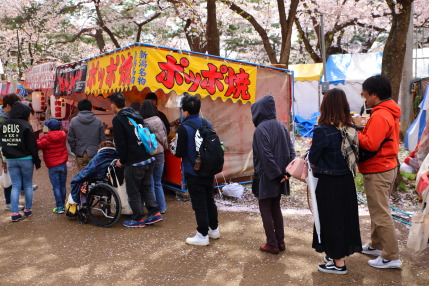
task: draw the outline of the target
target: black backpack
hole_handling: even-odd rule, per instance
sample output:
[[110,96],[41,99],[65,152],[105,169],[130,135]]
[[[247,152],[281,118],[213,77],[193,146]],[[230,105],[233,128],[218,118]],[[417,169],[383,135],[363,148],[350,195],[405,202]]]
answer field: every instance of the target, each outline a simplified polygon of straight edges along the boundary
[[195,131],[195,139],[196,151],[197,157],[194,165],[194,169],[199,176],[206,177],[211,177],[222,171],[224,162],[224,149],[222,144],[214,129],[208,126],[208,121],[202,118],[202,126],[198,127],[195,123],[186,121],[181,124],[191,126]]

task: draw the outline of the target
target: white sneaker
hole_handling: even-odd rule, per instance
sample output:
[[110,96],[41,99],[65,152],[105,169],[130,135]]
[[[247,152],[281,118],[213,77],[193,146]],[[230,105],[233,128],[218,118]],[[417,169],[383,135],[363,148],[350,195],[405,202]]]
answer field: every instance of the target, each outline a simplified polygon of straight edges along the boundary
[[213,230],[209,227],[208,234],[209,238],[215,239],[219,239],[220,238],[220,234],[219,227]]
[[[11,204],[6,204],[5,206],[5,210],[11,210]],[[24,210],[24,206],[22,205],[18,205],[18,209],[20,210]]]
[[388,260],[384,259],[380,256],[375,259],[367,261],[369,265],[376,268],[400,268],[402,264],[401,261],[402,260]]
[[369,244],[366,244],[362,246],[362,253],[369,255],[376,256],[380,256],[382,252],[381,250],[378,250],[374,248]]
[[200,233],[197,231],[195,236],[193,237],[189,237],[186,239],[186,243],[193,245],[205,246],[209,245],[209,237],[208,235],[204,236]]

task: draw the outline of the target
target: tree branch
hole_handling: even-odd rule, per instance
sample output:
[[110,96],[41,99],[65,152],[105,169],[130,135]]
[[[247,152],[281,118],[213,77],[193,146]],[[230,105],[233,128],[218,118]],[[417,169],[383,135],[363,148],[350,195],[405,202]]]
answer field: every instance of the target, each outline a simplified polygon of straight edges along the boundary
[[316,52],[313,48],[313,47],[310,43],[299,21],[298,16],[297,18],[296,16],[294,21],[297,28],[299,34],[304,45],[305,49],[316,64],[317,63],[323,62],[321,58]]
[[262,40],[263,44],[264,47],[267,53],[269,59],[272,64],[277,64],[276,54],[275,51],[271,45],[269,41],[269,38],[267,33],[263,27],[259,24],[253,16],[235,4],[228,0],[219,0],[226,5],[233,11],[249,22],[253,26],[260,36]]
[[[95,28],[93,27],[91,28],[84,28],[82,29],[75,35],[70,39],[63,41],[58,41],[54,43],[56,44],[65,44],[74,42],[79,38],[80,38],[82,34],[88,33],[94,30]],[[92,36],[94,35],[89,35]]]
[[143,26],[149,23],[157,18],[161,15],[161,12],[156,12],[156,13],[144,21],[140,23],[134,22],[138,27],[138,29],[136,37],[136,42],[140,42],[141,33],[142,29]]

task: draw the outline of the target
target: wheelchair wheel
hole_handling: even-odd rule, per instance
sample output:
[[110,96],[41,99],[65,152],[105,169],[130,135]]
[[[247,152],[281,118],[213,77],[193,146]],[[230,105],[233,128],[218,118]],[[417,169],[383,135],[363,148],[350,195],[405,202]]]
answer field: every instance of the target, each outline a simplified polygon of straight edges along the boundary
[[115,190],[110,185],[103,183],[99,183],[90,189],[88,195],[86,204],[89,218],[98,226],[105,227],[109,227],[115,224],[119,218],[121,213],[121,202],[119,196]]

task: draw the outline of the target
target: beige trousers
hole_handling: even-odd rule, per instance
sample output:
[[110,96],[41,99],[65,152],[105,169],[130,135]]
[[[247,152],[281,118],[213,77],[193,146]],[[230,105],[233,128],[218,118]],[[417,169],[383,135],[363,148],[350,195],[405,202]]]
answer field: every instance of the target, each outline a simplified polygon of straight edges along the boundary
[[399,254],[398,243],[390,207],[390,197],[392,193],[394,184],[397,174],[397,168],[383,173],[367,174],[363,174],[364,182],[364,186],[367,197],[368,205],[371,221],[371,246],[377,249],[382,250],[381,257],[388,260],[395,260],[399,259]]
[[76,156],[76,163],[79,171],[83,170],[88,164],[92,158],[91,156],[90,158],[86,152],[84,152],[82,157]]

